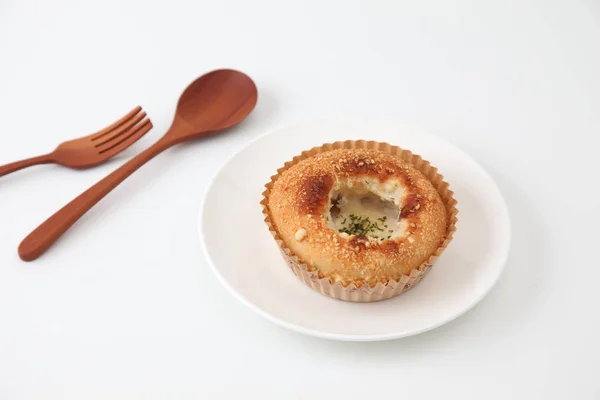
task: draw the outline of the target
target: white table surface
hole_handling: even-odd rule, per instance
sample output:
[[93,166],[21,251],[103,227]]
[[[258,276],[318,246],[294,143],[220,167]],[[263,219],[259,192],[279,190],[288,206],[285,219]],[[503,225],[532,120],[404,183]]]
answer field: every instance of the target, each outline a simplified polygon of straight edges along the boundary
[[[172,1],[105,1],[100,2],[0,0],[0,164],[52,150],[61,141],[97,130],[140,103],[150,115],[156,128],[116,160],[80,173],[57,166],[40,166],[0,178],[0,399],[216,399],[227,398],[312,399],[323,398],[600,399],[600,344],[600,264],[593,254],[598,247],[598,190],[600,118],[600,3],[596,1],[470,1],[318,0],[287,2],[274,0]],[[285,330],[259,317],[230,296],[207,267],[199,246],[196,229],[199,203],[210,179],[227,157],[252,139],[279,126],[331,114],[381,116],[413,123],[458,145],[486,168],[498,183],[509,206],[514,231],[508,265],[494,290],[470,312],[445,326],[414,337],[379,343],[344,343],[311,338]],[[20,262],[16,249],[22,238],[69,200],[162,135],[170,123],[179,94],[188,83],[208,70],[229,66],[250,74],[260,89],[258,106],[243,126],[230,134],[173,148],[134,174],[75,225],[48,253],[33,263]]]

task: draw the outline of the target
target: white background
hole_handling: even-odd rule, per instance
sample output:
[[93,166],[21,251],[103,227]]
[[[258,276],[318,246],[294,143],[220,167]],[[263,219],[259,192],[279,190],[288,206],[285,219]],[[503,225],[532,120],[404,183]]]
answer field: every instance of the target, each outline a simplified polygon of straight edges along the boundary
[[[59,142],[100,129],[140,103],[150,115],[156,128],[120,157],[95,169],[76,172],[57,166],[40,166],[0,178],[0,399],[108,399],[241,398],[306,399],[325,398],[600,399],[600,305],[598,247],[598,191],[600,116],[600,7],[599,1],[467,1],[319,0],[302,1],[252,0],[143,2],[109,0],[100,2],[0,0],[0,164],[52,150]],[[417,125],[458,145],[490,172],[504,194],[512,217],[513,239],[508,264],[496,287],[479,305],[459,319],[428,333],[395,341],[376,343],[343,343],[310,338],[280,328],[258,316],[231,297],[209,271],[198,243],[196,228],[198,208],[208,182],[227,157],[254,138],[279,126],[329,114],[393,117]],[[245,124],[229,134],[171,149],[137,172],[85,216],[42,259],[23,264],[15,251],[22,238],[65,203],[162,135],[170,123],[179,94],[188,83],[205,72],[222,66],[246,71],[259,85],[259,104]]]

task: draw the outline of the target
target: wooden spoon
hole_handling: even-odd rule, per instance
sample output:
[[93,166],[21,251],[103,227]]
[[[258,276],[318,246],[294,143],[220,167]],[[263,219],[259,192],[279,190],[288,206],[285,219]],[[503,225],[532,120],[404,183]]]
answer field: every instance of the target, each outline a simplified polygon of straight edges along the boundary
[[21,259],[25,261],[32,261],[42,254],[86,212],[120,183],[152,158],[174,145],[185,141],[204,137],[216,133],[240,123],[255,107],[258,95],[254,82],[246,75],[238,71],[225,69],[211,72],[197,79],[186,88],[179,100],[172,125],[162,138],[77,197],[49,218],[28,235],[19,245],[18,252]]

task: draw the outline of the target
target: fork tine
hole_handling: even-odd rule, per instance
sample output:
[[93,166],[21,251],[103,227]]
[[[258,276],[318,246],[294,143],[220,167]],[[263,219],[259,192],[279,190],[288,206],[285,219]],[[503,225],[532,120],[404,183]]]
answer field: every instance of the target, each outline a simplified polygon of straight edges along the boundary
[[117,138],[128,131],[146,117],[146,113],[142,112],[118,127],[112,131],[107,132],[100,136],[92,139],[96,147],[104,145]]
[[137,114],[142,110],[142,106],[138,106],[134,108],[134,109],[117,121],[103,129],[91,135],[91,140],[95,140],[99,138],[108,132],[118,127],[130,119]]
[[147,133],[153,126],[150,119],[146,119],[140,124],[136,126],[129,131],[119,137],[119,138],[101,146],[96,147],[101,155],[109,158],[129,147]]

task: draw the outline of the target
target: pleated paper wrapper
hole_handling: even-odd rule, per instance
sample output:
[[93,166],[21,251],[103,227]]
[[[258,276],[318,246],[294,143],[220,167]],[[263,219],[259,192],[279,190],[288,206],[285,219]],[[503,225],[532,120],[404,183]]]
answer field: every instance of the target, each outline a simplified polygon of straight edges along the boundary
[[[336,299],[353,302],[373,302],[387,299],[400,295],[416,285],[427,275],[451,241],[456,228],[458,211],[456,207],[457,203],[449,186],[437,169],[421,157],[407,150],[386,143],[360,140],[329,143],[303,152],[284,164],[265,186],[261,203],[267,226],[279,247],[282,254],[293,273],[303,282],[311,288],[322,294]],[[309,271],[308,265],[302,262],[284,243],[271,219],[268,209],[268,198],[274,183],[284,171],[301,161],[316,154],[336,149],[354,149],[352,148],[378,150],[387,152],[411,164],[429,179],[438,192],[446,208],[448,219],[447,229],[444,241],[430,257],[408,275],[403,275],[399,281],[391,280],[386,284],[379,283],[372,287],[365,284],[359,287],[352,283],[344,287],[340,282],[333,282],[327,277],[319,278],[317,271]]]

